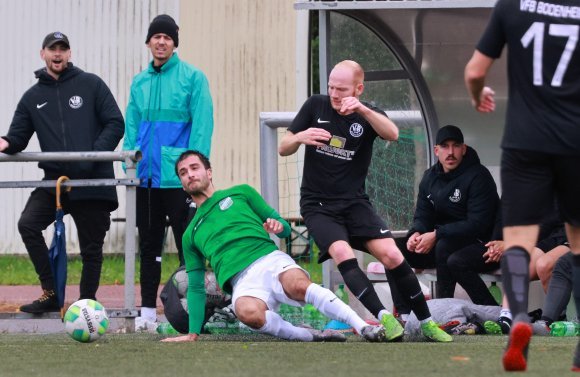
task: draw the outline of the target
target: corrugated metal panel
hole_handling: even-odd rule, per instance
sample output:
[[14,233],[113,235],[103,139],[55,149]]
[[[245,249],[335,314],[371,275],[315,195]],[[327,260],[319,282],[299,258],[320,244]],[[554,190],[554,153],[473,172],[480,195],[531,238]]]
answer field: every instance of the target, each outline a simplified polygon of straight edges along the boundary
[[259,190],[259,111],[295,111],[296,37],[296,14],[293,8],[294,0],[221,0],[217,1],[195,0],[182,2],[180,27],[181,31],[180,42],[181,56],[187,61],[202,69],[208,77],[214,102],[215,129],[213,139],[211,159],[214,170],[213,180],[218,188],[225,188],[233,184],[248,183]]
[[[158,14],[167,13],[179,20],[179,0],[2,0],[0,4],[0,22],[3,26],[10,53],[0,60],[0,71],[4,73],[3,87],[0,93],[0,135],[6,134],[17,103],[25,91],[36,82],[32,72],[45,64],[39,57],[42,40],[47,33],[58,29],[70,37],[73,63],[86,71],[98,74],[109,86],[124,113],[131,81],[134,75],[145,67],[149,59],[149,53],[144,42],[150,20]],[[0,253],[26,253],[18,233],[16,223],[31,190],[19,190],[5,189],[1,191],[0,212]],[[42,177],[42,172],[32,163],[3,163],[0,167],[0,180],[6,181],[21,180],[35,180]],[[123,224],[113,224],[106,241],[105,251],[120,253],[123,249]],[[67,219],[67,235],[71,252],[78,252],[76,232],[71,219]],[[121,201],[120,208],[111,216],[124,218],[124,188],[118,190]],[[38,143],[34,137],[26,151],[39,151]],[[46,233],[48,241],[53,231],[49,229]],[[120,167],[116,166],[118,176],[123,175]]]

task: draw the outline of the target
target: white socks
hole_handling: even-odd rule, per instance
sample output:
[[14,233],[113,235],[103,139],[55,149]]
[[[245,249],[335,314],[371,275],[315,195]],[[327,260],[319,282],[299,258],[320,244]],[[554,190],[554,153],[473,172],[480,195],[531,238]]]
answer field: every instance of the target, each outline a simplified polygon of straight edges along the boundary
[[323,314],[330,318],[349,324],[351,326],[360,334],[363,327],[369,325],[357,315],[355,311],[338,298],[333,292],[314,283],[313,283],[308,286],[305,297],[305,302],[312,304],[316,308]]
[[265,313],[265,323],[263,327],[255,330],[257,332],[271,335],[288,340],[298,340],[308,342],[313,340],[313,335],[306,329],[293,326],[292,324],[284,320],[280,315],[273,311],[267,310]]
[[142,307],[141,310],[141,317],[148,320],[152,322],[156,322],[157,318],[156,308]]
[[378,318],[377,318],[380,322],[381,320],[383,315],[388,314],[393,314],[386,309],[384,309],[382,310],[378,313]]
[[513,319],[512,316],[511,310],[510,309],[502,308],[500,312],[500,317],[505,317],[511,320]]

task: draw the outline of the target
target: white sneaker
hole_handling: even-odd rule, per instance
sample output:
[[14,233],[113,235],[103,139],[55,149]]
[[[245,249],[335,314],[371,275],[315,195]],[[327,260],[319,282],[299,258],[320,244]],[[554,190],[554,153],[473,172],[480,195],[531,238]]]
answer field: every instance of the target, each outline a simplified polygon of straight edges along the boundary
[[152,321],[146,318],[139,316],[135,318],[135,331],[138,332],[157,333],[157,329],[158,323],[154,321]]

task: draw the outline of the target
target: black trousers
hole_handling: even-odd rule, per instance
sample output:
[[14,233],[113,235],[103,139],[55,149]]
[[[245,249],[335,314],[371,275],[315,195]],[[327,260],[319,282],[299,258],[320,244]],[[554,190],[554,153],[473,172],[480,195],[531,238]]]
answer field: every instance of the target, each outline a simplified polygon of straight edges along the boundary
[[[62,194],[61,202],[65,214],[71,214],[77,228],[81,256],[83,264],[80,285],[80,299],[95,299],[99,284],[103,259],[103,245],[105,236],[110,226],[110,202],[95,200],[69,201],[66,194]],[[48,248],[42,233],[49,225],[55,221],[55,214],[56,208],[55,195],[44,189],[38,189],[32,192],[18,222],[18,228],[28,253],[39,277],[40,282],[43,289],[54,289],[54,282],[48,258]]]
[[[435,268],[437,273],[436,294],[437,298],[452,298],[454,294],[456,284],[458,281],[456,275],[452,270],[452,267],[461,261],[467,264],[472,263],[479,265],[485,265],[480,254],[461,253],[456,256],[455,254],[460,250],[474,244],[473,239],[442,239],[437,241],[433,249],[428,254],[418,254],[407,250],[406,244],[408,238],[400,238],[395,240],[396,243],[405,258],[412,267],[421,269],[430,268]],[[410,310],[404,298],[399,294],[398,290],[391,285],[391,289],[394,305],[400,313],[409,313]],[[474,274],[477,279],[481,280],[476,272]],[[485,289],[493,301],[493,298],[486,288]],[[484,286],[486,285],[481,281]]]
[[181,189],[171,189],[145,188],[137,187],[137,224],[139,235],[140,261],[141,306],[155,308],[158,288],[160,283],[161,273],[161,257],[167,219],[171,225],[179,255],[180,265],[184,265],[182,245],[182,237],[187,225],[186,221],[188,214],[189,206],[186,201],[190,197]]
[[460,284],[475,304],[494,306],[498,305],[485,283],[478,274],[485,273],[494,271],[500,268],[500,262],[485,263],[483,256],[487,249],[483,243],[478,243],[470,245],[455,252],[448,258],[448,267],[455,281]]

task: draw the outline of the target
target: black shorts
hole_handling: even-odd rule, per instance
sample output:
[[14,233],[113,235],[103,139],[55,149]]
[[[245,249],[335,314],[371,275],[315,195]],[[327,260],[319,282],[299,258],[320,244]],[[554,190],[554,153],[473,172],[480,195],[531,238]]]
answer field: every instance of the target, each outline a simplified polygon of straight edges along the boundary
[[301,203],[301,213],[310,235],[314,240],[320,250],[318,261],[321,263],[330,258],[328,251],[331,244],[340,240],[348,242],[353,249],[368,252],[365,246],[366,242],[373,239],[392,238],[391,232],[384,221],[377,215],[369,200],[362,198],[357,199],[326,202],[312,201]]
[[563,227],[557,229],[550,234],[546,237],[542,239],[537,242],[536,247],[546,253],[558,246],[569,246],[569,245],[564,228]]
[[580,226],[580,176],[578,172],[580,165],[580,156],[557,155],[531,151],[504,149],[502,154],[501,165],[502,199],[502,213],[504,226],[515,226],[540,224],[553,210],[554,197],[556,200],[563,220],[575,226]]

